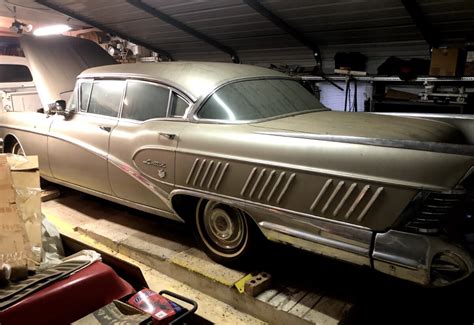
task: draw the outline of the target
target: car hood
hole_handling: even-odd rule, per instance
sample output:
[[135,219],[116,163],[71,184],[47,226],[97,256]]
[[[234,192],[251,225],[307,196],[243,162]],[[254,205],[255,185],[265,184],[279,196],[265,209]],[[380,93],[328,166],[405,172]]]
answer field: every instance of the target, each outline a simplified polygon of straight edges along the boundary
[[405,140],[435,142],[454,143],[463,143],[464,139],[462,133],[455,127],[447,123],[426,119],[389,116],[367,113],[355,113],[328,111],[320,111],[281,118],[269,121],[251,124],[255,127],[275,131],[316,134],[321,135],[344,136],[396,140]]
[[70,94],[74,88],[77,76],[85,69],[98,66],[113,64],[117,62],[100,46],[92,41],[75,37],[70,37],[57,35],[45,37],[37,37],[30,35],[23,35],[20,39],[21,47],[29,64],[37,90],[43,106],[46,109],[50,103],[52,103],[59,99],[68,100]]

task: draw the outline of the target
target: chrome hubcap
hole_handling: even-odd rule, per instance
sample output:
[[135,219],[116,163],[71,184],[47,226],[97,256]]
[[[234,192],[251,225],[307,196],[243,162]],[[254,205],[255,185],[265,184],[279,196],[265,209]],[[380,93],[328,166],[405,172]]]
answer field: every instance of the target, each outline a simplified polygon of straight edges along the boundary
[[243,216],[239,210],[214,202],[208,202],[204,212],[204,224],[206,232],[210,238],[217,246],[226,250],[232,250],[238,247],[242,242],[245,236],[245,222]]

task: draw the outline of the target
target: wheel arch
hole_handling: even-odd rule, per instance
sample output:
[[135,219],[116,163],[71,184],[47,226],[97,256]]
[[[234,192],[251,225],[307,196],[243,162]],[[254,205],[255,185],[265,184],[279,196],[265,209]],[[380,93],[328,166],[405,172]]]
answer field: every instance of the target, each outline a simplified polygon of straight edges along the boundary
[[21,143],[17,137],[14,134],[10,133],[3,138],[3,151],[4,153],[8,153],[11,152],[12,146],[13,148],[14,143],[18,143],[24,152],[24,149]]
[[176,190],[171,193],[171,203],[173,208],[176,213],[180,217],[187,223],[191,223],[195,215],[196,209],[198,203],[201,199],[212,200],[217,201],[238,209],[244,212],[248,219],[257,229],[261,232],[260,228],[257,222],[252,215],[242,208],[241,204],[238,204],[231,199],[221,197],[217,195],[207,194],[185,190]]

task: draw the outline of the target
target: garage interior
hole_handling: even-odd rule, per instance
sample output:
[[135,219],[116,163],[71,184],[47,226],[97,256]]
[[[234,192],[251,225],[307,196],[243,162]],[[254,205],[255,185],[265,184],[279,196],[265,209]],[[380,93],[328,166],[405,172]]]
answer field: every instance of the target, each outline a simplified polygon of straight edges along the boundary
[[[428,115],[443,120],[443,115],[457,121],[455,125],[471,137],[459,155],[474,156],[474,18],[474,2],[470,0],[207,0],[73,0],[0,0],[0,116],[16,111],[44,112],[57,98],[70,102],[77,76],[85,69],[116,62],[120,64],[146,63],[151,65],[177,61],[218,62],[267,68],[290,76],[301,84],[326,107],[334,111],[395,115],[425,119]],[[469,297],[473,287],[472,276],[452,285],[441,288],[427,288],[376,272],[371,267],[362,267],[338,261],[280,243],[260,242],[263,253],[249,263],[225,266],[211,260],[194,240],[192,230],[178,223],[57,184],[41,180],[41,214],[60,232],[64,247],[72,252],[87,248],[100,252],[103,261],[131,283],[143,278],[147,287],[155,291],[168,290],[196,301],[199,306],[195,315],[183,321],[190,324],[340,324],[448,322],[455,324],[473,324],[474,315]],[[42,73],[32,71],[14,90],[5,67],[9,64],[29,65]],[[61,24],[67,28],[47,37],[35,36],[38,29]],[[95,43],[96,47],[83,46],[80,52],[69,48],[80,41],[64,41],[65,37]],[[33,52],[42,52],[40,58],[55,57],[59,60],[52,64],[27,58]],[[8,294],[0,287],[0,324],[6,313],[2,303]],[[56,76],[58,81],[53,91],[44,87]],[[32,316],[42,324],[43,314],[35,308]],[[106,59],[94,59],[97,50],[108,54]],[[73,66],[68,63],[72,57],[80,62]],[[7,264],[8,258],[1,254],[0,262]],[[367,210],[379,197],[374,194]],[[193,176],[194,164],[186,182]],[[263,169],[252,192],[264,174]],[[208,165],[202,184],[212,165]],[[57,306],[67,311],[71,306]],[[9,146],[3,138],[4,150]],[[288,178],[287,189],[293,179]]]

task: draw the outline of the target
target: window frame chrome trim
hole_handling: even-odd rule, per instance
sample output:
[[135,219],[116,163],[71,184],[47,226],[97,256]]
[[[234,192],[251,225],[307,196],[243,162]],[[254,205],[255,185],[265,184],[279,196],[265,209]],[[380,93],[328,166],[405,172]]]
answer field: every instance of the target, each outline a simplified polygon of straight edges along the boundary
[[[91,113],[87,111],[86,112],[84,112],[76,110],[74,114],[78,114],[88,116],[97,116],[110,119],[114,119],[118,120],[122,110],[124,96],[125,94],[126,84],[125,84],[122,90],[121,99],[120,98],[119,108],[117,114],[118,115],[114,117],[95,113]],[[105,81],[109,80],[125,82],[125,80],[121,79],[110,79],[106,78],[108,79],[98,79],[100,80],[93,79],[93,84],[90,95],[89,94],[88,105],[87,110],[89,109],[91,97],[92,97],[92,93],[94,85],[97,81]],[[79,82],[75,85],[80,97],[80,85],[83,83],[79,81],[80,80],[82,79],[78,79],[78,81]],[[80,101],[82,105],[82,99],[78,100]],[[89,78],[83,78],[86,79],[91,79]]]
[[[76,82],[76,91],[80,99],[80,84],[86,80],[92,80],[93,85],[96,81],[109,80],[117,80],[125,82],[125,83],[120,104],[120,110],[118,116],[114,117],[119,121],[123,120],[124,121],[136,124],[142,124],[151,121],[176,121],[189,122],[188,115],[194,106],[194,102],[186,93],[171,85],[166,84],[158,79],[131,76],[127,75],[102,75],[100,76],[89,75],[85,76],[79,76]],[[148,119],[144,121],[134,120],[135,119],[122,118],[123,106],[127,88],[129,81],[142,82],[151,84],[158,87],[162,87],[168,89],[171,97],[173,92],[174,93],[185,101],[188,105],[184,116],[176,117],[172,117],[168,116],[170,103],[168,99],[167,116],[163,118],[158,118]],[[113,117],[87,112],[80,111],[78,107],[75,113],[80,114],[113,118]],[[90,104],[90,100],[92,93],[92,88],[88,100],[88,107]],[[81,105],[83,100],[79,99]]]
[[[122,109],[120,113],[119,118],[121,120],[135,121],[139,123],[143,123],[152,120],[162,120],[168,118],[169,102],[170,94],[172,93],[172,89],[170,87],[153,82],[148,81],[138,80],[126,78],[124,80],[126,83],[125,91],[122,103]],[[124,99],[125,100],[127,94],[128,86],[130,82],[142,83],[147,84],[154,85],[152,86],[163,88],[168,90],[168,99],[166,111],[166,116],[164,117],[157,117],[149,119],[144,120],[142,121],[134,119],[121,117],[123,116]]]
[[119,120],[122,121],[139,125],[139,124],[143,124],[152,121],[173,121],[177,122],[178,121],[187,122],[186,116],[174,117],[169,116],[170,111],[171,99],[174,93],[182,98],[188,105],[187,110],[193,105],[191,101],[175,88],[156,82],[144,80],[140,80],[132,78],[125,78],[126,84],[125,91],[123,99],[126,97],[126,92],[128,88],[128,84],[130,81],[150,84],[154,86],[164,88],[169,90],[166,117],[158,117],[149,119],[142,121],[134,119],[126,118],[122,117],[123,111],[123,100],[122,102],[122,110],[119,116]]
[[[90,78],[84,79],[78,79],[76,86],[77,87],[78,105],[76,113],[80,113],[79,112],[83,113],[87,113],[87,110],[89,105],[92,92],[92,88],[94,81],[94,79]],[[85,83],[91,83],[91,89],[89,95],[87,99],[87,104],[86,111],[83,111],[81,110],[82,106],[82,84]]]

